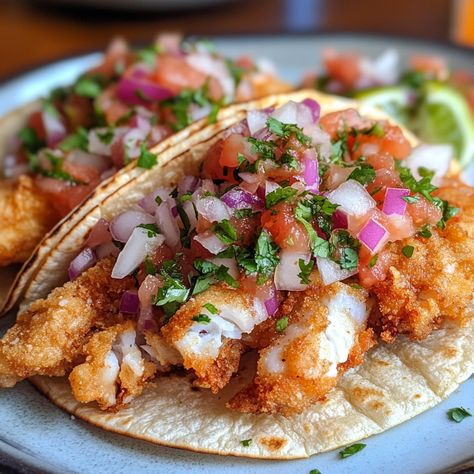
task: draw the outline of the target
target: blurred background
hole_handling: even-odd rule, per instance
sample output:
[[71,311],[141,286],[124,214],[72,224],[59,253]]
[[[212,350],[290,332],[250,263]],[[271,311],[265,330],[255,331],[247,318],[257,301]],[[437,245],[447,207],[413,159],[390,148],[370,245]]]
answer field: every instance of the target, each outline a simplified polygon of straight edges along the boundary
[[405,36],[443,42],[453,41],[472,44],[474,33],[474,0],[328,0],[58,0],[54,1],[26,0],[1,0],[0,8],[0,79],[4,79],[33,66],[67,56],[104,48],[113,36],[120,34],[132,42],[143,43],[149,42],[158,31],[179,31],[185,34],[208,35],[233,35],[332,32],[358,32]]

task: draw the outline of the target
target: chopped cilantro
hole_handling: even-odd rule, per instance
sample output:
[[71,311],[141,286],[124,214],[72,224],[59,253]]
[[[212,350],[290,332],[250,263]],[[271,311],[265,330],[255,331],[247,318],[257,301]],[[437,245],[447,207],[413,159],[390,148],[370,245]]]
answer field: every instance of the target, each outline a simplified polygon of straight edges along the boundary
[[348,177],[348,179],[352,179],[358,182],[363,185],[371,183],[375,180],[375,171],[373,167],[367,163],[361,162],[358,163],[356,168],[352,171]]
[[183,203],[192,200],[192,196],[193,196],[191,192],[188,192],[178,197],[178,201],[181,203]]
[[214,315],[219,313],[219,311],[213,304],[209,303],[206,303],[202,306],[206,309],[212,314],[214,314]]
[[257,265],[255,261],[255,257],[248,248],[242,247],[237,251],[235,256],[238,264],[245,272],[248,276],[257,272]]
[[413,196],[406,196],[402,197],[403,200],[410,204],[413,204],[419,201],[419,196],[415,195]]
[[109,127],[109,128],[102,132],[96,131],[96,134],[100,141],[105,145],[110,145],[114,137],[114,131],[113,129]]
[[249,447],[251,445],[252,441],[252,439],[244,439],[246,440],[241,440],[240,443],[243,447]]
[[470,417],[473,415],[468,410],[462,407],[455,407],[457,408],[452,408],[447,411],[447,415],[450,420],[459,423],[465,419],[466,417]]
[[360,290],[364,289],[363,288],[361,285],[354,283],[355,284],[351,284],[350,286],[355,289]]
[[88,151],[89,140],[88,139],[88,133],[83,127],[79,127],[76,132],[72,134],[67,137],[59,144],[59,148],[63,151],[66,152],[70,151],[74,149],[80,149],[84,151]]
[[99,76],[83,76],[76,82],[73,89],[76,94],[84,97],[91,98],[95,98],[99,96],[102,91],[102,87]]
[[311,469],[309,472],[309,474],[322,474],[320,470],[318,469]]
[[50,151],[46,150],[45,152],[46,156],[52,167],[52,169],[47,170],[40,167],[38,161],[38,166],[37,171],[43,175],[51,178],[76,184],[80,183],[69,174],[62,169],[64,158],[56,155]]
[[273,117],[269,117],[266,122],[266,124],[270,132],[288,141],[291,135],[294,135],[299,142],[304,145],[309,146],[311,143],[311,138],[303,133],[302,129],[295,124],[291,124],[283,123]]
[[256,244],[255,253],[255,262],[258,275],[257,280],[257,284],[261,285],[270,277],[279,262],[278,251],[278,247],[272,240],[271,236],[267,232],[263,231],[260,234]]
[[378,260],[378,254],[374,254],[371,258],[368,265],[369,268],[373,268],[376,264]]
[[365,448],[366,444],[361,443],[357,443],[352,445],[345,448],[339,452],[341,458],[344,459],[353,455],[359,452]]
[[140,147],[140,154],[137,161],[137,166],[141,168],[148,169],[150,169],[157,164],[157,155],[153,153],[152,153],[146,149],[146,144],[143,142]]
[[458,214],[460,208],[453,207],[446,201],[436,197],[433,199],[433,203],[439,208],[442,213],[442,216],[440,220],[437,224],[438,228],[444,229],[448,220]]
[[210,285],[218,281],[222,281],[232,287],[237,288],[239,287],[239,283],[228,273],[228,268],[223,265],[219,266],[211,262],[197,258],[194,262],[195,269],[200,273],[195,282],[192,294],[195,295],[204,291],[210,287]]
[[266,195],[266,205],[267,209],[271,208],[280,202],[285,201],[289,199],[297,194],[297,190],[291,187],[278,187],[278,188]]
[[300,168],[300,164],[296,157],[291,153],[287,151],[287,152],[283,153],[281,157],[280,158],[280,162],[283,164],[287,165],[288,168],[294,170],[299,170]]
[[155,202],[159,205],[161,205],[163,202],[163,200],[158,194],[155,198]]
[[277,332],[282,332],[287,328],[288,324],[288,317],[286,316],[277,320],[275,324],[275,328]]
[[180,305],[186,301],[189,295],[190,290],[183,285],[181,275],[177,269],[175,261],[169,260],[165,260],[160,271],[160,274],[163,281],[163,286],[159,288],[157,293],[153,301],[154,305],[163,307],[165,314],[169,318],[176,312]]
[[156,275],[157,271],[158,271],[156,266],[148,256],[147,255],[144,262],[144,266],[145,272],[147,275]]
[[423,225],[418,233],[418,235],[419,235],[426,238],[430,238],[432,235],[429,224],[424,224],[426,225]]
[[156,66],[157,56],[159,54],[162,52],[160,47],[156,44],[152,44],[136,52],[138,59],[153,68]]
[[233,78],[235,83],[235,86],[238,86],[241,80],[243,75],[245,72],[245,68],[241,67],[236,64],[236,62],[231,59],[226,59],[225,61],[227,68],[229,72]]
[[254,213],[252,208],[245,208],[235,211],[234,216],[235,218],[240,219],[252,216]]
[[277,148],[277,144],[273,141],[263,141],[252,137],[248,137],[247,140],[252,146],[252,153],[258,153],[262,159],[269,159],[273,160],[275,157],[275,149]]
[[375,124],[371,127],[366,129],[358,130],[359,133],[366,135],[372,135],[378,137],[383,137],[385,133],[382,124],[379,122],[375,122]]
[[208,116],[208,121],[207,119],[208,124],[212,124],[216,123],[218,114],[221,107],[221,103],[219,102],[212,102],[211,105],[211,109]]
[[146,230],[148,238],[152,238],[159,234],[159,230],[156,224],[149,223],[151,224],[141,224],[136,227],[138,227]]
[[360,244],[359,240],[354,238],[345,230],[339,230],[331,234],[329,241],[331,259],[340,265],[340,268],[351,271],[357,269],[358,263],[359,262],[358,251]]
[[407,245],[403,247],[402,250],[403,255],[407,258],[411,258],[414,252],[414,247],[410,245]]
[[309,259],[308,263],[305,263],[304,259],[300,258],[298,262],[298,264],[300,269],[300,273],[298,275],[301,284],[309,284],[310,282],[309,278],[312,270],[314,266],[314,261]]
[[27,151],[34,153],[44,146],[45,144],[38,136],[36,132],[32,127],[26,126],[20,130],[18,136]]
[[213,225],[213,230],[217,237],[225,244],[229,245],[236,242],[238,235],[236,230],[229,220],[225,219]]
[[211,320],[210,317],[204,314],[198,314],[191,319],[194,321],[199,322],[205,324],[209,324]]

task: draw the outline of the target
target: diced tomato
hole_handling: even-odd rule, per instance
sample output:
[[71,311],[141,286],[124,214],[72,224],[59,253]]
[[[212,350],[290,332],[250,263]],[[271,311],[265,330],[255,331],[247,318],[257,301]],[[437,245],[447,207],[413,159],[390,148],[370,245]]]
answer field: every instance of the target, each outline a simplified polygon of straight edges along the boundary
[[362,129],[370,126],[373,122],[366,119],[362,118],[357,110],[352,108],[327,114],[321,117],[320,121],[320,125],[323,130],[330,135],[331,139],[337,139],[338,134],[348,129]]
[[256,230],[259,224],[259,220],[258,216],[250,216],[239,219],[231,218],[231,223],[234,227],[236,229],[239,240],[243,245],[250,245],[255,235]]
[[219,164],[223,167],[225,166],[235,168],[239,165],[238,158],[239,153],[243,155],[248,161],[253,162],[258,157],[251,152],[251,145],[243,135],[234,133],[229,136],[223,141],[221,154],[219,158]]
[[117,87],[113,86],[106,89],[97,99],[97,104],[99,109],[104,113],[106,120],[109,125],[113,124],[128,113],[130,109],[127,105],[119,100],[116,96],[116,88]]
[[42,116],[42,112],[40,111],[36,111],[31,114],[28,119],[28,126],[32,128],[35,132],[39,139],[43,141],[46,141],[46,132],[43,123]]
[[407,212],[410,216],[417,227],[427,224],[436,225],[442,216],[441,212],[434,204],[429,202],[424,198],[420,196],[417,202],[407,205]]
[[116,75],[117,67],[119,65],[126,66],[131,58],[130,50],[126,42],[122,38],[117,38],[108,46],[103,63],[89,71],[89,74],[93,75],[100,74],[108,77],[112,77]]
[[359,265],[358,269],[360,282],[365,288],[369,288],[375,284],[384,280],[385,280],[388,269],[391,263],[391,253],[386,249],[382,249],[377,255],[377,262],[371,267],[368,266],[373,256],[367,248],[361,245],[359,253]]
[[366,162],[372,166],[376,170],[382,169],[393,170],[395,169],[395,162],[392,156],[385,152],[380,152],[366,157]]
[[208,230],[212,227],[212,223],[210,222],[206,219],[200,214],[199,214],[197,219],[196,228],[197,233],[202,233]]
[[204,85],[208,80],[209,84],[209,96],[214,100],[219,100],[222,96],[223,92],[219,82],[214,78],[208,76],[202,72],[197,70],[188,64],[183,58],[174,56],[167,54],[162,54],[158,60],[158,65],[153,79],[159,84],[178,95],[183,89],[198,89]]
[[175,252],[169,247],[165,244],[164,244],[156,248],[156,249],[149,257],[153,264],[157,265],[157,268],[161,268],[162,265],[165,260],[173,260],[175,256]]
[[205,178],[218,180],[222,180],[226,181],[230,183],[237,183],[237,182],[233,174],[233,168],[223,167],[220,163],[220,158],[222,153],[223,147],[223,141],[219,141],[213,145],[207,153],[205,159],[203,163],[202,172],[202,177]]
[[408,214],[401,216],[394,215],[388,216],[385,222],[385,228],[390,232],[389,241],[395,241],[404,239],[412,236],[416,233],[416,229],[411,218]]
[[212,254],[197,241],[195,239],[191,239],[191,246],[190,250],[193,259],[201,258],[204,259],[212,258],[214,255]]
[[399,174],[394,170],[384,168],[376,170],[376,176],[374,181],[367,186],[367,190],[378,204],[381,204],[383,200],[385,195],[385,191],[387,187],[404,187],[400,179]]
[[282,202],[270,209],[263,212],[261,218],[262,225],[270,234],[279,247],[283,249],[291,249],[295,251],[307,251],[309,248],[309,240],[308,235],[303,225],[295,220],[293,207],[286,202]]
[[361,58],[358,54],[350,52],[340,53],[330,50],[323,51],[323,60],[325,68],[330,78],[342,83],[345,87],[350,88],[355,86],[361,74],[360,65]]
[[93,109],[91,100],[85,97],[79,96],[75,94],[71,94],[67,96],[64,104],[62,104],[62,109],[67,120],[67,126],[68,130],[75,130],[79,127],[83,127],[90,128],[93,124]]
[[100,181],[100,176],[98,170],[94,167],[81,164],[72,163],[67,161],[65,161],[62,168],[66,172],[73,178],[78,181],[82,184],[94,184],[95,187]]
[[448,74],[448,68],[445,59],[438,56],[417,55],[413,55],[410,59],[409,63],[411,68],[417,71],[423,72],[437,78],[443,78]]

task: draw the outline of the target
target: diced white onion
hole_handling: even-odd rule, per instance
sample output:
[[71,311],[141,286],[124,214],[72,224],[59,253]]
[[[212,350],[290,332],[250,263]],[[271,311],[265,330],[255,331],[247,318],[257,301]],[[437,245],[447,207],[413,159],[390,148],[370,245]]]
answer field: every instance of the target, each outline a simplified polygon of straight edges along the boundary
[[280,251],[280,260],[276,268],[274,277],[275,285],[277,290],[296,291],[301,291],[307,288],[307,284],[302,283],[301,279],[298,275],[301,271],[299,264],[300,258],[306,264],[308,263],[311,257],[310,253],[289,251],[287,250]]
[[453,148],[449,145],[445,144],[433,145],[423,144],[414,148],[403,164],[404,164],[411,170],[413,175],[416,179],[421,179],[418,170],[421,167],[429,169],[435,173],[432,180],[433,184],[437,185],[449,170],[450,164],[454,154]]
[[348,214],[356,217],[365,215],[368,211],[376,207],[376,202],[361,184],[354,180],[350,179],[350,180],[343,182],[339,187],[327,194],[328,200],[334,204],[340,205],[343,211],[344,211]]
[[357,269],[353,270],[346,270],[341,268],[339,264],[327,258],[317,257],[317,266],[322,280],[325,285],[328,285],[338,281],[341,281],[357,273]]

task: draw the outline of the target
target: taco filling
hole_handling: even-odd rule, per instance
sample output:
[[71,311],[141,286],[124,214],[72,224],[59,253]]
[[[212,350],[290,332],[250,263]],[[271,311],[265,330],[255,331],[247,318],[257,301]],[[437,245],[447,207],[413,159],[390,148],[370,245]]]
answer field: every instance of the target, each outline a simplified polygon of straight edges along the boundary
[[2,230],[0,234],[0,266],[25,261],[36,245],[51,227],[86,198],[99,184],[132,161],[137,161],[137,166],[149,168],[156,164],[156,157],[147,150],[197,120],[206,117],[212,123],[221,107],[229,103],[246,101],[269,94],[289,90],[289,86],[278,79],[271,66],[265,62],[255,62],[247,56],[234,61],[215,52],[211,44],[203,41],[188,42],[175,35],[162,35],[149,47],[134,51],[122,40],[113,41],[101,64],[85,73],[71,86],[55,89],[41,104],[40,110],[34,112],[27,118],[25,127],[11,140],[3,162],[2,174],[7,179],[0,188]]
[[[69,265],[69,282],[28,307],[0,342],[0,385],[9,386],[32,375],[69,376],[73,394],[80,403],[96,401],[102,410],[118,410],[140,394],[149,381],[177,368],[192,373],[194,385],[218,394],[238,372],[242,354],[255,350],[258,358],[253,379],[228,400],[227,408],[248,413],[293,414],[324,398],[348,369],[364,362],[365,352],[382,341],[390,343],[402,334],[413,340],[422,340],[446,321],[462,326],[471,316],[474,261],[472,190],[445,176],[448,165],[436,156],[437,148],[424,145],[413,148],[398,126],[363,117],[354,108],[320,116],[320,105],[310,98],[300,103],[289,102],[281,108],[247,112],[247,119],[229,129],[206,149],[198,172],[154,190],[129,209],[110,220],[101,219],[93,229],[84,248]],[[419,150],[432,154],[432,168],[419,166]]]

